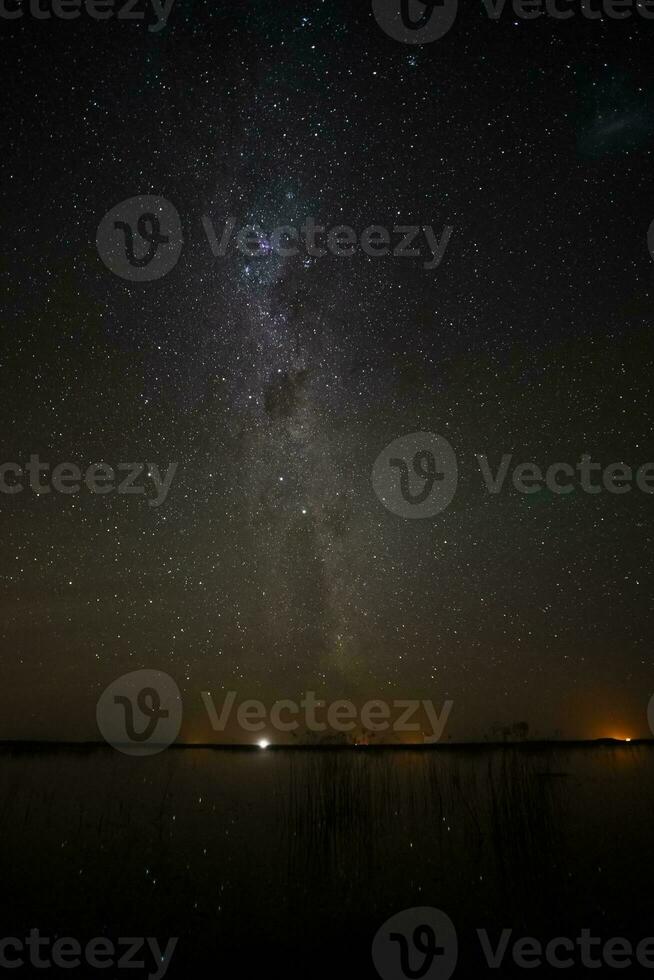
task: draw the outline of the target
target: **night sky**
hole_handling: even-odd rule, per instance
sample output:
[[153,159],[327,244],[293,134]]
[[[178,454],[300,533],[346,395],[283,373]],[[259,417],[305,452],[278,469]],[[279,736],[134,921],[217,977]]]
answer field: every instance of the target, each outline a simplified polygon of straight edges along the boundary
[[[148,31],[147,22],[0,20],[3,90],[2,460],[24,465],[34,453],[49,464],[179,463],[166,502],[153,508],[145,495],[1,494],[0,737],[96,738],[95,705],[100,692],[121,673],[146,667],[171,673],[189,705],[183,735],[198,734],[201,690],[274,700],[313,690],[334,698],[419,697],[454,701],[449,730],[453,738],[482,737],[493,725],[525,720],[542,736],[648,735],[646,707],[652,692],[652,495],[516,493],[509,478],[501,495],[487,493],[474,454],[547,466],[589,454],[603,466],[652,462],[652,261],[646,235],[654,214],[653,21],[520,20],[507,10],[497,23],[466,2],[448,35],[428,45],[405,45],[383,33],[368,2],[177,2],[163,31]],[[208,214],[220,235],[227,217],[268,230],[314,219],[325,226],[422,225],[454,229],[439,268],[425,270],[428,257],[340,257],[211,255],[201,220]],[[408,520],[384,508],[370,484],[373,464],[389,442],[413,432],[434,432],[450,442],[459,463],[459,484],[450,507],[429,519]],[[180,213],[184,245],[176,268],[155,282],[128,282],[108,270],[96,248],[97,227],[110,209],[135,195],[161,195]]]

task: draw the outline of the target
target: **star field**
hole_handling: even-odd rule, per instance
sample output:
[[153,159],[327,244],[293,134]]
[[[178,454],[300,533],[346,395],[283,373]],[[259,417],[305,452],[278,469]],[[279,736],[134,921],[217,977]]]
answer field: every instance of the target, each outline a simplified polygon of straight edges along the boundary
[[[634,491],[627,495],[486,493],[474,454],[547,465],[582,457],[637,466],[651,460],[652,266],[646,232],[653,217],[651,23],[644,21],[518,21],[507,12],[497,24],[465,4],[448,37],[420,47],[405,46],[382,33],[366,3],[175,3],[166,29],[152,34],[141,22],[2,22],[5,107],[4,253],[3,460],[25,462],[33,452],[52,463],[178,462],[169,496],[155,509],[140,495],[0,495],[3,684],[1,737],[94,737],[94,705],[100,691],[120,673],[145,667],[169,671],[189,698],[211,688],[272,699],[314,689],[339,697],[453,698],[453,736],[480,737],[494,725],[527,719],[535,732],[590,737],[620,728],[644,735],[651,692],[652,497]],[[431,520],[407,521],[383,508],[370,486],[372,463],[391,440],[421,430],[446,437],[459,459],[459,487],[451,507]],[[171,201],[181,217],[185,247],[174,270],[156,282],[131,284],[108,272],[94,247],[98,222],[120,200],[151,193]],[[421,256],[283,257],[270,248],[270,232],[281,225],[300,226],[309,216],[326,227],[452,226],[452,236],[439,267],[428,271]],[[220,234],[229,217],[263,228],[262,256],[213,255],[201,222],[208,215]]]

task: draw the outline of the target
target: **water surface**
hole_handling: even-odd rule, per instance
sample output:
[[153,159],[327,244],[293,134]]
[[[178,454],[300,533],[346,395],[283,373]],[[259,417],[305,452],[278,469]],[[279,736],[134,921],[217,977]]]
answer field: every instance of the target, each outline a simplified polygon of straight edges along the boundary
[[407,750],[354,749],[345,751],[172,749],[151,758],[128,758],[108,748],[26,750],[5,748],[0,751],[0,872],[11,901],[3,911],[3,935],[23,935],[34,925],[44,934],[181,937],[168,976],[185,976],[189,968],[242,960],[244,973],[273,962],[287,966],[290,976],[373,977],[369,948],[376,930],[390,915],[409,906],[430,905],[447,911],[462,938],[462,962],[474,957],[466,937],[478,927],[497,930],[507,926],[533,936],[577,935],[584,926],[606,937],[654,935],[652,890],[654,791],[652,745],[625,746],[446,748]]

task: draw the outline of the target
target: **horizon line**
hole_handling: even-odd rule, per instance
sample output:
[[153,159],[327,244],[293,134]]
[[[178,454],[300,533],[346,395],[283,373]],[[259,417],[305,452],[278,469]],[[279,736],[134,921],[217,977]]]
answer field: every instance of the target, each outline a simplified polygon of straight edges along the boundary
[[[546,746],[572,747],[606,745],[617,746],[654,744],[654,738],[648,737],[625,739],[605,736],[581,739],[533,739],[498,741],[441,741],[430,743],[387,742],[383,743],[296,743],[269,742],[264,748],[256,742],[194,742],[176,741],[170,744],[146,743],[150,748],[191,750],[196,749],[261,751],[277,751],[289,749],[294,751],[309,750],[314,751],[373,750],[422,750],[472,748],[534,748]],[[134,743],[130,742],[111,744],[104,740],[91,739],[87,740],[17,738],[13,739],[0,739],[0,748],[60,748],[79,749],[103,748],[114,749],[120,746],[134,748]]]

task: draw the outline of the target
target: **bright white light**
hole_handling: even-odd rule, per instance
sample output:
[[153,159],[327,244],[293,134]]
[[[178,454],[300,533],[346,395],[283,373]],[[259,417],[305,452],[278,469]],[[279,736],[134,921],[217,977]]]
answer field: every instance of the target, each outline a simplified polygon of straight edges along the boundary
[[262,749],[266,749],[269,745],[270,744],[268,740],[262,740],[257,743],[260,748]]

